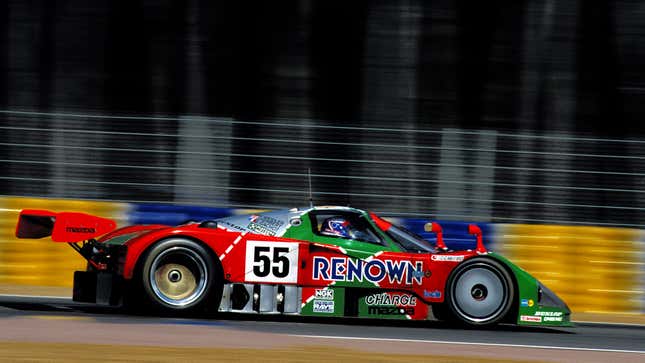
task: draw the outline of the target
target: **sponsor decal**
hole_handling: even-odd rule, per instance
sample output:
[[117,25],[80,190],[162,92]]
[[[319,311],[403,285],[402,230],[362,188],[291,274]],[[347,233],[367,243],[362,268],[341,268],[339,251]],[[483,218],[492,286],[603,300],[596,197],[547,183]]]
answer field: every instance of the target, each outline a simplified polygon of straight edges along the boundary
[[562,317],[545,316],[544,319],[543,317],[544,322],[560,322],[562,321]]
[[521,299],[521,306],[524,307],[533,307],[534,305],[534,301],[531,299]]
[[416,306],[417,299],[415,296],[408,294],[397,294],[382,293],[378,294],[369,295],[365,297],[365,303],[368,305],[376,305],[395,306],[399,307],[404,306]]
[[95,228],[87,227],[66,227],[65,230],[70,233],[95,233]]
[[228,221],[218,221],[218,225],[220,223],[225,225],[235,230],[245,231],[248,229],[246,228],[230,222]]
[[456,262],[460,262],[464,260],[464,256],[446,255],[432,255],[430,260],[437,261]]
[[334,298],[334,290],[330,289],[316,289],[315,292],[314,298],[316,299],[329,300],[333,300]]
[[391,260],[376,260],[366,261],[359,259],[353,259],[345,257],[334,257],[330,258],[319,256],[314,256],[313,263],[312,280],[323,280],[359,282],[366,281],[378,284],[387,277],[390,283],[403,283],[410,284],[415,283],[420,285],[424,276],[423,269],[423,263],[420,261],[413,262],[406,260],[395,261]]
[[373,315],[414,315],[414,308],[410,307],[403,308],[383,306],[368,306],[368,314]]
[[520,321],[527,322],[542,322],[542,317],[540,316],[533,316],[521,315],[520,317]]
[[436,299],[441,298],[442,294],[439,290],[430,291],[426,290],[424,290],[424,297],[427,298],[431,298]]
[[561,312],[543,311],[538,311],[533,315],[538,316],[547,316],[556,317],[560,317],[564,314]]
[[250,222],[247,227],[248,229],[257,233],[270,236],[274,236],[279,229],[284,225],[284,222],[275,218],[267,216],[254,216],[249,217]]
[[313,312],[320,313],[334,313],[334,301],[326,300],[313,300]]

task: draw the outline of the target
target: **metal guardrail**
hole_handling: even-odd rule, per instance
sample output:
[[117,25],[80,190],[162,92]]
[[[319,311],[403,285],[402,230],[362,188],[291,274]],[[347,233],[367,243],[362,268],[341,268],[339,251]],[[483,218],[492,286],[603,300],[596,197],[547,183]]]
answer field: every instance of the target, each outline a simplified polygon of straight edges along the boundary
[[306,169],[311,168],[316,203],[349,204],[372,209],[387,215],[491,221],[615,226],[643,228],[645,177],[645,140],[600,138],[561,134],[533,134],[482,130],[389,128],[339,125],[316,121],[247,121],[198,117],[123,116],[0,110],[0,168],[0,183],[9,195],[127,201],[194,203],[227,207],[260,208],[300,205],[307,203]]

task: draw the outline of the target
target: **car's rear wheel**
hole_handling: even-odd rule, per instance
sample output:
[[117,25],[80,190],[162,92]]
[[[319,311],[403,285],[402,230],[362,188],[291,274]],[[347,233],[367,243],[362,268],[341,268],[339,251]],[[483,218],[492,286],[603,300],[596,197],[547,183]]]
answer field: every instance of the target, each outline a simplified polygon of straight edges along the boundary
[[446,304],[450,310],[450,315],[466,325],[475,326],[487,326],[496,324],[503,320],[511,309],[513,303],[514,289],[511,276],[498,262],[488,258],[475,258],[465,262],[453,270],[447,286]]
[[200,244],[191,240],[180,238],[172,238],[157,242],[143,257],[143,264],[139,276],[147,302],[162,313],[170,313],[183,315],[217,310],[221,297],[223,283],[221,270],[210,252]]

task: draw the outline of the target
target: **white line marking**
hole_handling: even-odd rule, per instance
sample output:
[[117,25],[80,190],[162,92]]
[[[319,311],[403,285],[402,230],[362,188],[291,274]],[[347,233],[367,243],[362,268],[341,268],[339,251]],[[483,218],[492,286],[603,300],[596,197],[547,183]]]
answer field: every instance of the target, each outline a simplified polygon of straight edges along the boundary
[[228,254],[232,249],[234,245],[232,244],[230,245],[229,245],[225,251],[225,254]]
[[506,347],[543,349],[564,350],[591,351],[596,352],[628,353],[645,354],[645,351],[610,349],[594,348],[572,347],[546,346],[515,344],[493,343],[486,343],[451,341],[424,340],[416,339],[381,338],[371,337],[360,337],[338,336],[303,335],[295,334],[291,334],[291,336],[304,338],[346,340],[386,341],[397,342],[429,343],[436,344],[474,345]]
[[313,296],[308,297],[304,303],[302,303],[301,308],[306,306],[306,305],[314,299],[315,295],[311,295]]
[[599,325],[617,326],[618,327],[623,326],[644,327],[645,327],[645,324],[631,323],[620,323],[612,322],[592,321],[573,321],[574,324],[580,324]]

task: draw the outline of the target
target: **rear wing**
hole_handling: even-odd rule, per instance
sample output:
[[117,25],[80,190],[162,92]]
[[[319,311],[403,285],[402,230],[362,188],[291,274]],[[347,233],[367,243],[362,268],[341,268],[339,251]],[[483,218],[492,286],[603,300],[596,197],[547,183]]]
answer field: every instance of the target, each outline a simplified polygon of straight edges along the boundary
[[72,243],[91,239],[109,232],[116,229],[116,222],[110,219],[103,218],[83,213],[71,212],[62,212],[58,213],[45,210],[34,210],[28,209],[21,211],[15,233],[18,238],[36,239],[51,236],[52,240],[56,242],[67,242]]

